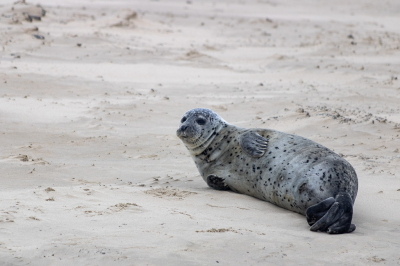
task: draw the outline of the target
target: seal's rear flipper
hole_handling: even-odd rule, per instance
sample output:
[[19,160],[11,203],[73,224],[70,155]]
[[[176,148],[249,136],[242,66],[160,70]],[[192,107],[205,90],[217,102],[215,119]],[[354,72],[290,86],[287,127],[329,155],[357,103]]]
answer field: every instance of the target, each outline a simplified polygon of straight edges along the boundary
[[209,187],[219,190],[230,190],[229,186],[225,183],[224,179],[219,177],[215,175],[210,175],[208,176],[207,177],[207,183]]
[[319,203],[315,205],[309,207],[306,211],[306,216],[308,224],[311,226],[314,224],[323,217],[330,208],[335,201],[336,200],[332,197],[330,197]]
[[[310,229],[312,231],[325,231],[331,234],[336,234],[349,233],[354,231],[356,227],[351,223],[353,212],[353,202],[351,196],[346,192],[340,192],[336,197],[334,202],[324,216],[312,225]],[[315,205],[309,208],[311,208],[318,205]]]

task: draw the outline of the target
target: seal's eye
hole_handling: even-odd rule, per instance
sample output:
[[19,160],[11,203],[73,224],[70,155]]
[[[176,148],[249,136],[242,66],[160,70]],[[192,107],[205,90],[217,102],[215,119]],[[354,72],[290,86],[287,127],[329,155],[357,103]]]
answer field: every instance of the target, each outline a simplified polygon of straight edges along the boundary
[[181,123],[184,123],[187,119],[188,118],[184,117],[181,119]]
[[206,120],[202,118],[198,118],[196,121],[196,123],[198,123],[200,125],[204,125],[206,122]]

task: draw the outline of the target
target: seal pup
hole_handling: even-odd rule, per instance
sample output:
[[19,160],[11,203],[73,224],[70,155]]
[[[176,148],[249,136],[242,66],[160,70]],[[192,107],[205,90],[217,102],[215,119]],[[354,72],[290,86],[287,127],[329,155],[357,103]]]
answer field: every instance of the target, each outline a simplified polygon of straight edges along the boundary
[[260,128],[248,129],[237,127],[228,123],[213,111],[208,109],[196,108],[185,113],[180,122],[177,134],[188,150],[205,182],[212,188],[219,190],[230,190],[252,196],[272,203],[283,208],[305,215],[312,231],[323,231],[332,234],[349,233],[355,231],[356,227],[352,222],[353,206],[358,190],[358,182],[356,172],[346,160],[327,148],[306,138],[273,130]]

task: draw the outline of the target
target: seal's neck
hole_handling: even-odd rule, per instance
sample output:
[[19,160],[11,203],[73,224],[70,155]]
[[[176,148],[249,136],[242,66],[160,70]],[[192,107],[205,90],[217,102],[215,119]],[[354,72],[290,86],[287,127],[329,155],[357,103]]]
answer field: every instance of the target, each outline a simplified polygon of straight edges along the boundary
[[216,126],[214,132],[210,133],[210,134],[201,144],[194,148],[189,149],[189,151],[192,156],[196,156],[203,153],[204,152],[208,149],[213,141],[221,139],[223,134],[230,125],[225,122],[223,123],[221,123]]
[[213,137],[208,140],[202,149],[195,153],[191,153],[192,158],[196,161],[198,159],[205,161],[210,162],[216,159],[221,156],[224,152],[229,143],[234,141],[235,137],[233,133],[241,129],[235,126],[225,123],[227,124],[222,125],[214,135],[213,133]]

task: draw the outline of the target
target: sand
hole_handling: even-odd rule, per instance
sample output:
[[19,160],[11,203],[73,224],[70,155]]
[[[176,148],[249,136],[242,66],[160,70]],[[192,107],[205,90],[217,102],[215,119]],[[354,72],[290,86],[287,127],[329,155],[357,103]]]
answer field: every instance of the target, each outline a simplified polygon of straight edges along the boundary
[[[61,1],[39,0],[25,4],[5,0],[0,3],[0,170],[0,265],[396,265],[400,264],[400,67],[400,2],[395,0],[382,1],[298,1],[294,0],[274,1],[196,1],[127,1]],[[236,126],[269,128],[300,135],[325,145],[341,155],[353,165],[359,175],[359,190],[352,221],[358,226],[355,233],[335,236],[310,231],[305,217],[245,195],[211,190],[203,181],[187,151],[175,134],[182,113],[196,107],[210,108]]]

